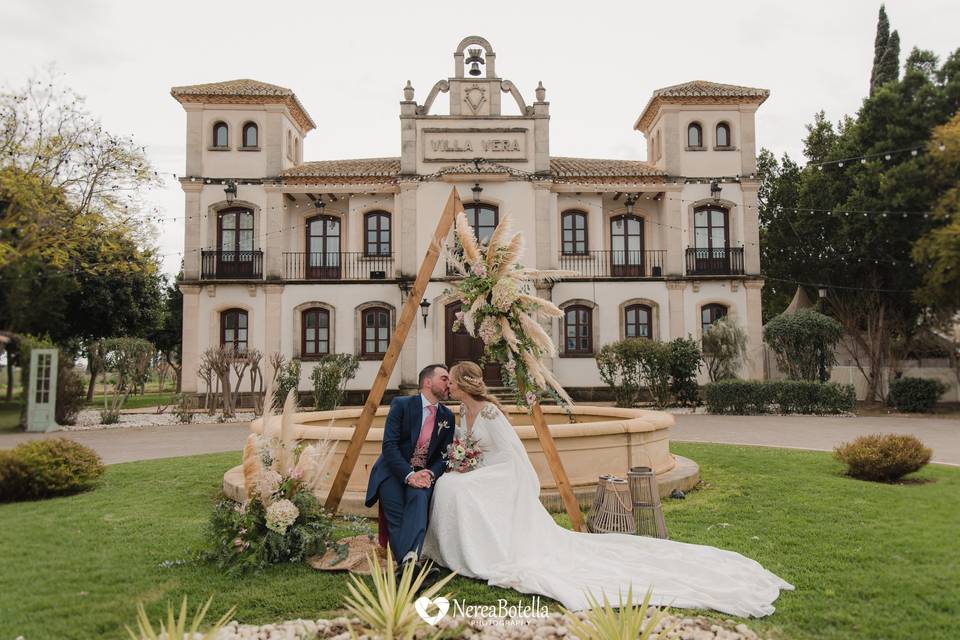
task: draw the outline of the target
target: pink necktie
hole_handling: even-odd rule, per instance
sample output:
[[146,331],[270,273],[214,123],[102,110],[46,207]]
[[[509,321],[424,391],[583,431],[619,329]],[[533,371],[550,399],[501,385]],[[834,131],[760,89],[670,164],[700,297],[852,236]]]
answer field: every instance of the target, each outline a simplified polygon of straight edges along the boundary
[[427,418],[422,425],[417,442],[417,448],[426,448],[429,444],[431,440],[433,430],[435,426],[436,408],[434,405],[429,405],[425,408],[428,411]]

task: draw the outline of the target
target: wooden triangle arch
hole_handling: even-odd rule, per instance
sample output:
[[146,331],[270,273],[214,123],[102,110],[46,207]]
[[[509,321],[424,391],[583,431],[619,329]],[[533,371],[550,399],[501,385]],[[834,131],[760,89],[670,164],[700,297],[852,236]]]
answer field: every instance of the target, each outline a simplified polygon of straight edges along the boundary
[[[453,187],[410,292],[403,306],[398,322],[368,396],[362,412],[356,423],[354,432],[327,497],[325,508],[331,513],[336,513],[368,433],[417,311],[421,300],[439,257],[439,250],[453,225],[457,213],[463,210],[457,190]],[[531,411],[532,421],[574,530],[583,531],[582,515],[560,458],[554,441],[539,404],[534,404]]]

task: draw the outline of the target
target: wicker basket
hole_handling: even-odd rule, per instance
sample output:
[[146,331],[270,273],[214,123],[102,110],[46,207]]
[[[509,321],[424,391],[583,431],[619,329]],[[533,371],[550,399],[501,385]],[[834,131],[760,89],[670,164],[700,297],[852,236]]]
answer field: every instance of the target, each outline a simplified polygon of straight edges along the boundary
[[668,535],[659,495],[655,473],[651,467],[639,466],[630,468],[628,475],[629,492],[632,498],[632,514],[634,521],[634,532],[639,535],[651,536],[666,539]]
[[630,489],[627,480],[609,475],[601,475],[598,480],[597,491],[587,519],[588,530],[593,533],[636,533]]

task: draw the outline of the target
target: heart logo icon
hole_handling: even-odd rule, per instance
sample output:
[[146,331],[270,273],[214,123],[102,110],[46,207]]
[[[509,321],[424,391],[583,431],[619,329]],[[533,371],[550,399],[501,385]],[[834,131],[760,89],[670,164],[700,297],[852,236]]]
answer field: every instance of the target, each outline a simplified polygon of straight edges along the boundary
[[[438,597],[433,600],[426,597],[420,597],[415,602],[415,607],[417,612],[424,621],[431,625],[434,625],[445,616],[449,609],[449,601],[443,597]],[[428,616],[428,608],[432,603],[438,610],[434,616]]]

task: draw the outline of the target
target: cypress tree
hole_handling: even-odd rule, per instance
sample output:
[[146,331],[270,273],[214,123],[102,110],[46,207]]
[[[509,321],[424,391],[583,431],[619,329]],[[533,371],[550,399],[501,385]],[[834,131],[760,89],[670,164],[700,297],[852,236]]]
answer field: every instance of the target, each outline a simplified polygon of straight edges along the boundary
[[891,34],[885,51],[876,70],[874,89],[879,87],[889,82],[895,81],[899,79],[899,64],[900,44],[898,32],[895,29]]
[[872,95],[877,84],[877,77],[883,57],[886,51],[890,37],[889,22],[886,14],[885,5],[881,4],[878,17],[875,41],[875,49],[870,81],[870,94]]

